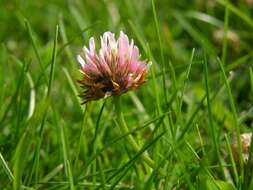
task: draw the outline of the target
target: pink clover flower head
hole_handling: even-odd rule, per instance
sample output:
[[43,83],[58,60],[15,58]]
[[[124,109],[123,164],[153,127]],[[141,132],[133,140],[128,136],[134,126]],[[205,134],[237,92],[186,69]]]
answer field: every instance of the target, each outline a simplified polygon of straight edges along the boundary
[[82,79],[78,81],[84,89],[83,93],[80,95],[83,99],[83,103],[111,96],[118,96],[130,90],[136,89],[143,84],[146,80],[149,65],[144,61],[140,60],[140,56],[138,48],[134,43],[132,39],[130,43],[126,33],[125,35],[121,30],[118,40],[115,39],[115,35],[110,32],[105,32],[100,38],[101,43],[99,51],[97,53],[95,46],[95,41],[93,37],[89,39],[89,48],[84,47],[82,52],[77,56],[77,59],[80,64],[81,68]]

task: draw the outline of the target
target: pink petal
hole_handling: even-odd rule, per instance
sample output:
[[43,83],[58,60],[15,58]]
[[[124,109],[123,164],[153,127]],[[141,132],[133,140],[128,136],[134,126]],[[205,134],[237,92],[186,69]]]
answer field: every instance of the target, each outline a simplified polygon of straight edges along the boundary
[[99,56],[99,65],[101,72],[103,72],[105,74],[111,75],[111,71],[105,60],[105,58],[103,53],[100,49]]
[[129,50],[129,41],[127,36],[121,31],[120,34],[120,36],[118,40],[119,48],[119,53],[118,51],[119,55],[120,60],[121,59],[125,59],[127,54],[128,54]]
[[135,61],[139,59],[140,55],[139,54],[139,50],[136,45],[135,47],[134,45],[131,57],[132,62],[134,59]]

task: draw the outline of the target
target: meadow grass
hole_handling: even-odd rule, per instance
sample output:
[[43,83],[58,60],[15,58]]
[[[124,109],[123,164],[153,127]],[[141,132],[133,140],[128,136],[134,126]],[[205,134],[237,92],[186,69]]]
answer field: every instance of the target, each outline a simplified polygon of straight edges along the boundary
[[[2,0],[0,4],[0,118],[0,189],[6,190],[65,189],[77,190],[81,189],[102,190],[117,189],[134,189],[147,190],[166,189],[249,190],[253,189],[252,164],[253,140],[248,148],[249,158],[246,162],[243,153],[245,148],[240,139],[240,134],[252,131],[253,106],[253,74],[252,70],[253,58],[253,5],[244,0],[195,0],[191,1],[157,0],[75,0],[64,1],[58,0],[48,1],[16,0],[10,1]],[[120,97],[112,97],[91,102],[83,105],[80,96],[82,90],[76,81],[81,78],[76,57],[92,35],[99,43],[99,37],[106,31],[112,31],[118,36],[121,29],[139,46],[142,59],[152,63],[146,83],[138,90],[126,93]]]

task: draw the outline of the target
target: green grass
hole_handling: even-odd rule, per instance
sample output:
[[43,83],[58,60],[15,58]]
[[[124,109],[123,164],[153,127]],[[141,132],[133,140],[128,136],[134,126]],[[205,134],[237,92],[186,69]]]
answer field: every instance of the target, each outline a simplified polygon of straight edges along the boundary
[[[9,1],[3,0],[0,4],[0,106],[0,189],[7,190],[67,189],[76,190],[80,189],[103,190],[115,189],[148,190],[164,189],[251,190],[253,186],[252,160],[253,140],[249,148],[249,162],[245,163],[242,153],[244,149],[240,141],[240,134],[253,131],[253,106],[253,75],[252,71],[253,59],[252,53],[253,43],[253,8],[244,1],[218,0],[214,1],[134,0],[87,0],[63,1],[59,0],[47,1]],[[119,98],[107,98],[82,105],[79,95],[82,91],[76,81],[81,78],[76,57],[92,36],[99,42],[99,36],[106,31],[112,31],[118,36],[121,29],[138,45],[142,59],[152,62],[146,83],[138,90],[126,93]],[[217,30],[223,30],[224,37],[213,36]],[[236,36],[231,37],[231,30]]]

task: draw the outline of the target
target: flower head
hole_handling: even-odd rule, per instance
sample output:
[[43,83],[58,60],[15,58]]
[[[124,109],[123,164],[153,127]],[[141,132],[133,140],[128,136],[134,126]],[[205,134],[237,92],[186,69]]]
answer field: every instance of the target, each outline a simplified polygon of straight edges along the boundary
[[90,101],[110,96],[117,96],[130,90],[136,89],[145,82],[146,77],[148,69],[148,64],[140,60],[140,56],[138,48],[134,44],[132,39],[130,43],[126,34],[121,31],[118,40],[115,39],[115,35],[110,32],[105,32],[101,38],[101,47],[98,52],[96,52],[95,45],[95,41],[93,37],[89,39],[89,48],[84,47],[82,52],[76,57],[81,66],[82,80],[78,81],[84,89],[84,93],[80,96],[83,98],[83,103],[86,103]]

